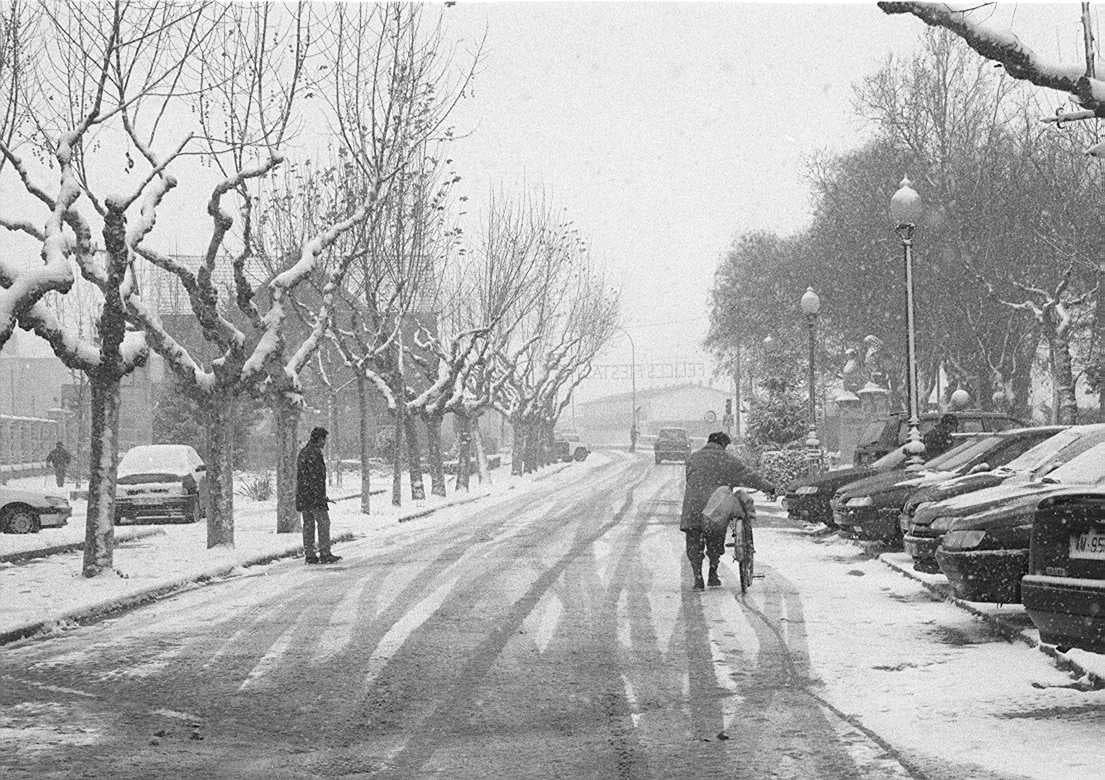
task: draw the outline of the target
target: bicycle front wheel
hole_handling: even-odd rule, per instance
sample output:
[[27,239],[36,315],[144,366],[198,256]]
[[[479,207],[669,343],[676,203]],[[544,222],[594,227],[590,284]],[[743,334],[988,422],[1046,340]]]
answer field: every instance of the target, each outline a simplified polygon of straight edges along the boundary
[[741,591],[743,595],[752,584],[754,569],[754,546],[752,536],[752,531],[750,523],[745,522],[742,529],[743,545],[743,554],[740,559],[739,564],[739,572]]

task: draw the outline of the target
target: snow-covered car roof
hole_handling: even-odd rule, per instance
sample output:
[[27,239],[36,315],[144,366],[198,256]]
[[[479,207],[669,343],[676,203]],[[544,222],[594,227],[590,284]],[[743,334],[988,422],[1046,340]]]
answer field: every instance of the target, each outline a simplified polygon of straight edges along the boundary
[[165,445],[141,445],[133,447],[124,455],[119,464],[118,475],[122,476],[152,472],[161,472],[185,474],[190,472],[203,461],[191,446],[167,444]]

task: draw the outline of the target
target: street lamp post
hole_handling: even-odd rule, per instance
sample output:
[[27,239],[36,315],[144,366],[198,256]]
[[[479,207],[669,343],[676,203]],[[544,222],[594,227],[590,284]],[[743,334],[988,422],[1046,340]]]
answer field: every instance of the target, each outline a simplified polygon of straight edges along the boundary
[[907,177],[902,180],[900,187],[891,199],[890,210],[896,233],[902,243],[905,277],[907,342],[907,387],[909,406],[909,432],[906,447],[908,469],[918,469],[922,465],[925,448],[919,429],[919,421],[916,357],[916,345],[912,249],[914,231],[922,213],[922,205],[920,197]]
[[820,443],[817,436],[816,407],[815,372],[816,329],[817,319],[820,309],[820,299],[810,286],[800,299],[800,310],[806,318],[808,329],[809,356],[808,365],[808,379],[809,431],[806,443],[808,451],[808,472],[811,477],[817,476],[820,470],[821,456]]
[[625,335],[629,342],[631,347],[631,405],[632,411],[630,437],[630,452],[635,452],[637,439],[639,434],[638,427],[638,408],[636,402],[636,357],[635,342],[627,330],[623,327],[618,328]]

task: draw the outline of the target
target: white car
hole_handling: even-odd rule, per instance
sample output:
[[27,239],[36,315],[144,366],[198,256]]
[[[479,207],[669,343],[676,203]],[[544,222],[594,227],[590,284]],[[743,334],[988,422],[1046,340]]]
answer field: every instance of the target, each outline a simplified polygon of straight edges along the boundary
[[116,492],[115,525],[159,522],[197,522],[206,515],[208,492],[205,464],[193,448],[186,444],[137,445],[126,452],[119,464]]
[[73,509],[65,497],[46,493],[38,490],[13,488],[8,486],[0,486],[0,531],[16,534],[36,533],[43,528],[65,526]]

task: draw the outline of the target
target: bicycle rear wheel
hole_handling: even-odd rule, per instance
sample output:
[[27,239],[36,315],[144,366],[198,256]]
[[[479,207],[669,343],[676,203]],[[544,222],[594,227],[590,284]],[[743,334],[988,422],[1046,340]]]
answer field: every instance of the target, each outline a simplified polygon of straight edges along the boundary
[[739,574],[741,591],[743,595],[752,584],[754,569],[754,548],[750,523],[744,522],[742,532],[743,539],[742,548],[742,555],[739,561]]

